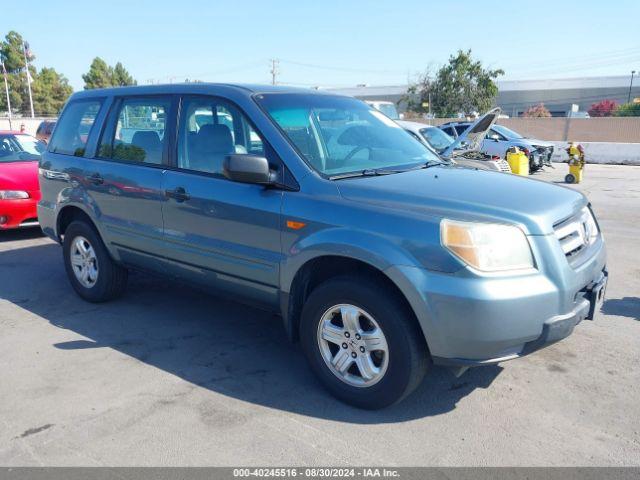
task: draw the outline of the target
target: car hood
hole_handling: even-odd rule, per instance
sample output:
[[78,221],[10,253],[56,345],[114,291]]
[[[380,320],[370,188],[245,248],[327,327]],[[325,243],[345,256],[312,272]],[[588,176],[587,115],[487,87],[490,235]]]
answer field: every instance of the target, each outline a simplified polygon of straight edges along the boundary
[[38,174],[38,161],[19,161],[17,162],[0,162],[0,189],[22,190],[31,192],[35,191],[39,191]]
[[541,147],[552,147],[555,145],[551,142],[532,138],[520,138],[518,139],[514,139],[509,141],[515,144],[524,144],[532,146]]
[[437,217],[444,217],[462,220],[514,223],[522,225],[529,234],[544,235],[552,233],[554,224],[572,215],[587,203],[586,197],[575,190],[537,180],[494,172],[455,167],[439,166],[431,168],[381,176],[361,177],[341,180],[336,182],[341,195],[347,200],[377,205],[383,208],[390,208],[405,212],[409,211]]
[[[480,151],[484,140],[488,131],[496,122],[501,112],[500,108],[496,107],[480,117],[473,123],[450,145],[440,154],[445,157],[450,157],[454,155],[454,151],[462,149],[464,152],[475,151]],[[463,149],[462,145],[463,142],[467,144]]]

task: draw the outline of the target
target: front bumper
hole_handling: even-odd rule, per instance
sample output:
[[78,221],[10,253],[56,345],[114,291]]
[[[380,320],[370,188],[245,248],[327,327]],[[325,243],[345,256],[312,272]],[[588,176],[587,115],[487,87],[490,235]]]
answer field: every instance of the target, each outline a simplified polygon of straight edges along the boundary
[[574,310],[567,314],[554,316],[543,323],[542,332],[539,337],[534,340],[525,343],[520,351],[493,358],[481,359],[480,360],[457,358],[432,357],[434,364],[445,366],[462,366],[469,367],[473,366],[492,365],[524,356],[546,347],[567,337],[573,332],[575,326],[585,319],[589,319],[589,314],[592,309],[590,301],[584,298],[577,305]]
[[34,198],[27,199],[7,200],[0,200],[0,230],[34,226],[37,225],[37,200]]
[[[562,339],[571,334],[575,326],[583,320],[592,318],[602,300],[607,277],[605,265],[606,253],[603,241],[594,246],[591,259],[577,267],[571,267],[561,252],[538,270],[509,277],[472,275],[465,269],[455,274],[445,274],[414,267],[394,266],[386,272],[405,293],[418,319],[428,345],[434,363],[452,366],[469,366],[494,364],[526,355]],[[554,242],[550,237],[540,238],[538,242]],[[594,294],[600,303],[594,303]]]

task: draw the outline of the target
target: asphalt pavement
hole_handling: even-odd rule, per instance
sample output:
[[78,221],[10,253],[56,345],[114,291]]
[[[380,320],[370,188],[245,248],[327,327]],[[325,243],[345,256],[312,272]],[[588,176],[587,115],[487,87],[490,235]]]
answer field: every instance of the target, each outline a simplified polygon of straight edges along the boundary
[[[582,322],[568,339],[530,356],[496,366],[473,369],[456,379],[447,369],[434,367],[421,387],[402,403],[381,411],[362,411],[345,405],[329,396],[310,372],[298,345],[288,344],[279,317],[187,286],[137,273],[132,275],[126,295],[117,301],[97,305],[84,302],[72,291],[64,273],[61,248],[35,230],[0,233],[0,465],[22,466],[387,465],[394,466],[603,466],[640,465],[640,167],[587,165],[583,184],[572,186],[588,194],[608,243],[610,282],[602,316],[595,322]],[[558,165],[534,178],[561,183],[568,166]]]

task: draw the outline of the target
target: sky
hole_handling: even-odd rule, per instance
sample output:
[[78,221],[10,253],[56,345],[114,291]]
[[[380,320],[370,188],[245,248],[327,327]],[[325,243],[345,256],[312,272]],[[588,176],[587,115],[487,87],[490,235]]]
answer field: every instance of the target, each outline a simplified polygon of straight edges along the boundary
[[177,82],[189,79],[226,82],[271,83],[270,59],[279,59],[277,82],[303,86],[345,87],[359,85],[403,85],[428,69],[436,69],[459,49],[472,49],[473,55],[486,66],[505,70],[504,80],[578,77],[606,75],[630,75],[631,70],[640,71],[640,0],[580,1],[553,0],[480,2],[467,0],[445,1],[410,0],[380,1],[347,0],[283,1],[111,0],[107,1],[31,0],[27,11],[21,11],[13,0],[1,0],[0,35],[16,29],[30,44],[37,68],[52,67],[66,76],[76,91],[84,86],[81,75],[87,71],[93,58],[99,56],[112,65],[120,60],[140,84]]

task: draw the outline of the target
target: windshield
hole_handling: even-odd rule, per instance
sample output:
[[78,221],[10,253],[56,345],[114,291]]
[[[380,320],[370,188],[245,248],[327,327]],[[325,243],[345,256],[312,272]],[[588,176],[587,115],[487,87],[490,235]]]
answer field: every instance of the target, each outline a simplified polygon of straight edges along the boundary
[[420,130],[421,135],[425,138],[430,145],[439,153],[441,153],[452,144],[455,140],[449,135],[440,129],[435,127],[425,128]]
[[513,131],[506,127],[501,125],[495,125],[491,128],[500,134],[508,139],[517,139],[524,138],[523,136],[518,133]]
[[0,162],[29,161],[35,161],[39,160],[46,147],[44,143],[28,135],[21,135],[5,134],[0,136]]
[[258,102],[283,131],[310,166],[322,174],[330,176],[367,170],[406,168],[431,161],[440,162],[439,158],[425,146],[415,140],[397,124],[380,112],[354,98],[312,94],[265,94],[255,97]]

